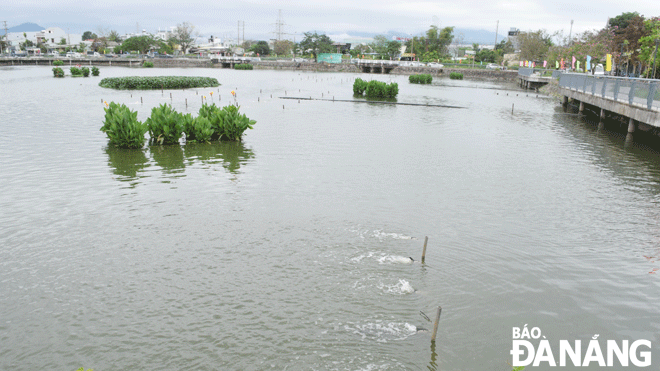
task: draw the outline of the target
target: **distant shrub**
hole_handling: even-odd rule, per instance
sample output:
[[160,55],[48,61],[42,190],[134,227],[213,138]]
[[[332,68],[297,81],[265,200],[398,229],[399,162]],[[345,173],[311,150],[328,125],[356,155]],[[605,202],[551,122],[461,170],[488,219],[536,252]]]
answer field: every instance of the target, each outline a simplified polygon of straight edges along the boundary
[[143,67],[148,68],[152,68],[154,66],[153,62],[149,61],[144,61],[143,63]]
[[122,148],[140,148],[144,145],[147,129],[147,125],[137,120],[137,112],[131,111],[128,107],[123,104],[119,105],[113,102],[104,110],[106,111],[104,123],[100,130],[108,136],[110,145]]
[[77,67],[70,67],[70,72],[73,77],[79,77],[83,76],[83,70]]
[[54,62],[53,60],[53,65],[56,66],[60,66],[64,65],[64,62],[60,60],[55,60]]
[[129,77],[105,78],[100,81],[99,86],[107,88],[111,88],[121,90],[139,90],[162,89],[181,89],[201,87],[216,87],[220,85],[217,79],[208,77],[178,76],[133,76]]
[[63,69],[59,67],[54,67],[52,70],[54,74],[54,77],[58,77],[63,78],[65,73]]
[[82,67],[81,70],[83,76],[85,77],[89,77],[90,71],[91,70],[87,67]]
[[99,76],[100,71],[98,67],[95,66],[91,68],[91,72],[93,76]]
[[409,82],[411,83],[424,84],[430,84],[432,81],[432,76],[429,74],[418,74],[414,75],[410,75],[409,78]]
[[152,141],[161,144],[177,144],[182,135],[184,123],[183,115],[173,110],[172,106],[168,104],[164,104],[153,108],[151,112],[151,116],[145,121]]
[[451,72],[450,75],[450,79],[457,79],[462,80],[463,78],[463,74],[461,73],[455,72]]
[[235,70],[253,70],[253,65],[251,64],[235,64],[234,67]]

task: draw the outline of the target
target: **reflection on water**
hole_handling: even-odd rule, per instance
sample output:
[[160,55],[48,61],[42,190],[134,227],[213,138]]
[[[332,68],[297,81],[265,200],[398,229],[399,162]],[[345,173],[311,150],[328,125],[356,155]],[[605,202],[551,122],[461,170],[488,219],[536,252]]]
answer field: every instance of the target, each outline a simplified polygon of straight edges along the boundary
[[199,163],[208,165],[219,164],[230,173],[235,174],[240,173],[241,166],[245,164],[255,156],[253,151],[240,142],[216,142],[212,143],[190,143],[183,146],[179,145],[161,146],[150,146],[145,149],[122,149],[109,146],[104,149],[108,157],[108,162],[114,174],[120,175],[119,181],[134,181],[143,170],[150,166],[147,151],[151,154],[153,164],[157,166],[166,174],[180,174],[184,172],[186,167]]
[[124,177],[131,178],[129,179],[121,179],[124,180],[131,180],[136,178],[138,172],[148,166],[148,160],[144,149],[123,149],[109,146],[104,150],[108,156],[109,164],[114,174]]
[[242,142],[215,142],[213,143],[194,143],[186,144],[184,149],[186,159],[191,163],[195,161],[199,161],[203,163],[212,164],[220,162],[225,169],[231,173],[235,174],[239,172],[241,165],[246,164],[248,160],[254,158],[254,154],[252,150],[245,147]]
[[165,174],[169,174],[182,172],[185,166],[184,163],[184,153],[180,145],[170,145],[166,146],[162,145],[157,145],[155,146],[150,146],[150,151],[155,162],[163,171]]

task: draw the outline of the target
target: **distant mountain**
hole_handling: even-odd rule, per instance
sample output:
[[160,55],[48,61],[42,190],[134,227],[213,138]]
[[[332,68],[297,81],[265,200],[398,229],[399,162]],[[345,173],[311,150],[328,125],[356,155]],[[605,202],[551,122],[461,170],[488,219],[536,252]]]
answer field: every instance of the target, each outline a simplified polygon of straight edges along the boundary
[[[46,28],[33,23],[23,23],[23,24],[9,28],[8,27],[8,31],[9,33],[16,32],[37,32],[41,31],[45,29]],[[4,29],[3,31],[2,29],[3,33],[4,35]]]

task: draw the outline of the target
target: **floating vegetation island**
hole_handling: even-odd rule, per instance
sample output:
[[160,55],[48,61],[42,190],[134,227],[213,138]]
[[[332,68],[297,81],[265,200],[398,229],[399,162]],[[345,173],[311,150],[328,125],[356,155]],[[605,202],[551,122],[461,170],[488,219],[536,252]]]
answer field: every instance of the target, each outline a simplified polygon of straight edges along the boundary
[[413,75],[409,75],[409,82],[411,83],[424,84],[430,84],[432,81],[432,76],[429,74],[417,74]]
[[398,93],[398,83],[392,83],[388,84],[384,82],[373,80],[368,82],[358,78],[354,81],[353,88],[354,95],[359,96],[366,95],[367,98],[395,98]]
[[216,87],[220,85],[216,78],[204,77],[178,76],[133,76],[129,77],[105,78],[98,85],[102,87],[123,90],[146,90],[169,89],[180,89],[206,87]]

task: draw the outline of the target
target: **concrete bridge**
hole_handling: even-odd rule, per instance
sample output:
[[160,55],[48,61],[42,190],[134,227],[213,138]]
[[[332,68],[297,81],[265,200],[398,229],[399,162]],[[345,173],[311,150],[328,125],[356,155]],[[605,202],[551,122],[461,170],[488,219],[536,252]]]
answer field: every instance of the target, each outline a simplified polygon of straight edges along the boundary
[[395,68],[399,67],[399,61],[379,60],[368,60],[360,59],[356,62],[356,66],[364,73],[375,73],[386,74],[391,72]]
[[219,56],[217,57],[212,57],[210,58],[212,66],[220,66],[223,68],[234,68],[235,65],[240,64],[249,64],[253,59],[249,57],[223,56]]
[[548,70],[539,68],[520,68],[518,71],[518,80],[519,84],[522,88],[529,89],[533,89],[537,90],[541,87],[549,83],[554,78],[558,77],[558,73],[561,71],[553,71],[551,76],[544,76]]
[[632,140],[632,135],[636,130],[649,131],[653,129],[660,129],[660,80],[602,76],[574,73],[561,73],[559,80],[558,93],[562,95],[565,106],[569,99],[579,103],[579,113],[583,114],[586,104],[596,107],[600,114],[599,129],[604,127],[603,120],[608,112],[627,118],[628,122],[628,133],[626,141]]

